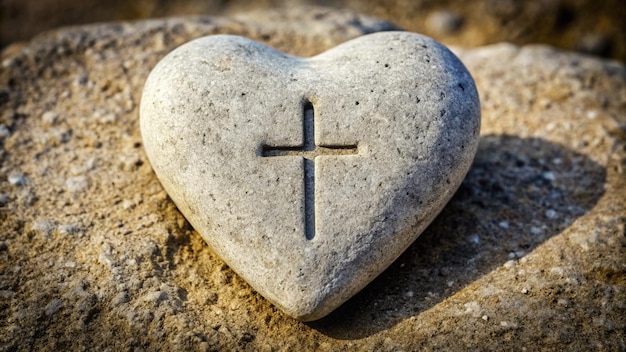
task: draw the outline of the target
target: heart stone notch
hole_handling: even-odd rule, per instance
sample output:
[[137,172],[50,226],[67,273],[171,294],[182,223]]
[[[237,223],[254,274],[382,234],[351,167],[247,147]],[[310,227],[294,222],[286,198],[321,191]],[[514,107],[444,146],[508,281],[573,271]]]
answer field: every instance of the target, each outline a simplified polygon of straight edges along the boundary
[[359,37],[312,58],[295,58],[243,37],[224,35],[209,36],[189,42],[171,52],[153,69],[145,85],[140,108],[140,125],[147,155],[157,176],[181,212],[221,258],[262,295],[289,315],[305,322],[322,318],[363,288],[393,262],[435,218],[459,186],[471,164],[476,151],[480,125],[480,103],[473,79],[459,60],[447,48],[425,36],[407,32],[382,32]]

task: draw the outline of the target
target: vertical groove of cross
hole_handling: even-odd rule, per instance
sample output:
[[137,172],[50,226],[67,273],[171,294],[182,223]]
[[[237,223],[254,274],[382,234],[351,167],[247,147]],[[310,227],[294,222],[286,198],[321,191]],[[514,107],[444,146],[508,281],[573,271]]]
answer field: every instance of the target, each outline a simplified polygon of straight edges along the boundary
[[[309,157],[303,156],[304,176],[304,204],[305,226],[305,235],[308,240],[314,239],[315,233],[315,156]],[[303,101],[303,136],[304,134],[303,147],[304,151],[312,151],[316,149],[315,136],[315,117],[313,104],[307,99]]]

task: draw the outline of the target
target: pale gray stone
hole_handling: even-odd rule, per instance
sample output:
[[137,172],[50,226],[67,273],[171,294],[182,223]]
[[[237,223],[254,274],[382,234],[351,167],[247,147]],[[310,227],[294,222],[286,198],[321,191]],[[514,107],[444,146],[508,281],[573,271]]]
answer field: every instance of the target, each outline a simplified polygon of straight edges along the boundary
[[385,32],[360,37],[310,59],[294,58],[242,37],[223,35],[206,37],[187,43],[166,56],[151,73],[145,85],[140,110],[142,135],[148,157],[161,183],[184,215],[218,255],[261,294],[293,317],[306,321],[322,318],[352,296],[390,265],[408,247],[441,210],[463,180],[476,152],[480,121],[479,99],[472,78],[453,53],[429,38],[409,32]]
[[54,314],[60,310],[63,306],[63,300],[56,298],[46,305],[44,309],[45,313],[46,316],[50,316]]

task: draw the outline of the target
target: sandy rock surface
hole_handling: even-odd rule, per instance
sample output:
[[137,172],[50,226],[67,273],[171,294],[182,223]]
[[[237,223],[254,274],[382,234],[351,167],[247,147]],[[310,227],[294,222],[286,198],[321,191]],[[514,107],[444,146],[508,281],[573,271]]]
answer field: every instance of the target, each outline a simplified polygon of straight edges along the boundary
[[626,7],[623,0],[552,0],[530,1],[498,0],[417,0],[405,1],[367,0],[203,0],[144,0],[138,1],[116,0],[2,0],[0,4],[0,48],[13,42],[27,40],[39,32],[62,26],[98,22],[187,15],[222,15],[238,13],[255,9],[286,8],[305,5],[332,6],[336,8],[345,8],[396,23],[408,30],[428,35],[445,44],[472,47],[501,42],[511,42],[518,45],[530,43],[544,43],[568,50],[574,50],[626,61]]
[[3,59],[0,71],[0,350],[122,349],[149,350],[411,350],[426,348],[502,350],[507,349],[626,349],[626,272],[625,205],[626,68],[618,64],[538,46],[520,47],[502,44],[458,53],[476,80],[482,102],[482,134],[476,159],[460,189],[433,224],[388,270],[351,300],[323,320],[305,325],[285,316],[255,292],[210,251],[173,205],[154,175],[144,153],[138,125],[138,103],[144,81],[155,63],[172,48],[192,38],[213,33],[231,33],[249,36],[289,53],[308,56],[364,33],[392,26],[348,13],[308,10],[233,18],[192,18],[78,27],[42,35],[13,56]]

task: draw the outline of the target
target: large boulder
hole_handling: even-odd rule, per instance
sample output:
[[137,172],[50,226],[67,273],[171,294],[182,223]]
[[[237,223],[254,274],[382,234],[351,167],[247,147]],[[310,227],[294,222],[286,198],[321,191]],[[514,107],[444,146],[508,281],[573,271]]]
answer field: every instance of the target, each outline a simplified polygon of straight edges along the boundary
[[626,173],[626,68],[619,64],[539,46],[520,47],[504,44],[457,52],[475,78],[482,101],[482,134],[476,159],[459,191],[425,233],[378,279],[328,317],[313,323],[299,323],[273,307],[217,258],[176,209],[153,173],[144,153],[138,125],[138,104],[145,79],[156,62],[177,45],[205,34],[228,33],[244,35],[292,54],[308,56],[365,33],[394,28],[391,24],[351,13],[312,8],[223,18],[180,18],[68,28],[42,35],[0,64],[0,349],[5,350],[156,350],[292,350],[541,349],[574,350],[597,349],[618,350],[626,348]]

